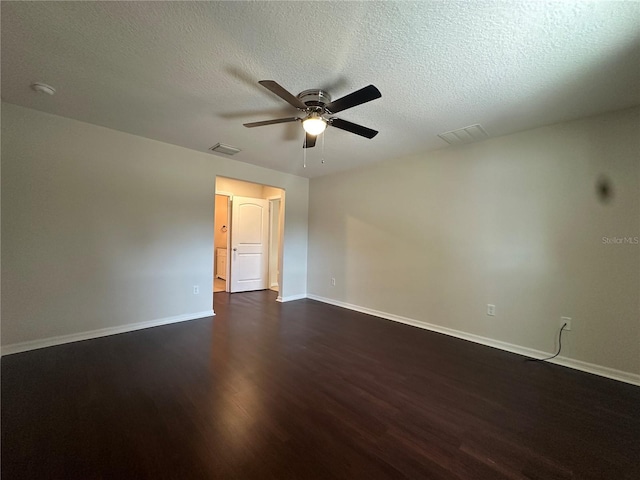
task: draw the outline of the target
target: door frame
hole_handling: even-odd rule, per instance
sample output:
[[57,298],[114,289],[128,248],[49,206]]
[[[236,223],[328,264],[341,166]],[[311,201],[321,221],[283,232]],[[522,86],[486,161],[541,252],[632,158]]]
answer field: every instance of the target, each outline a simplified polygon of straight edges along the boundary
[[[230,292],[230,254],[229,250],[232,231],[231,218],[231,206],[233,195],[231,192],[224,191],[220,190],[221,191],[216,190],[215,195],[227,196],[227,217],[226,224],[227,228],[226,245],[226,249],[227,253],[226,258],[225,286],[225,292]],[[214,250],[214,262],[216,258],[216,253]]]
[[[269,258],[270,260],[273,247],[271,244],[271,236],[273,201],[278,200],[278,218],[277,235],[278,241],[277,264],[277,273],[276,280],[278,288],[278,294],[280,294],[281,288],[282,258],[282,237],[283,231],[282,227],[283,223],[282,219],[283,209],[283,198],[284,190],[282,195],[267,196],[266,198],[269,202],[270,211],[269,214]],[[271,269],[269,268],[268,272],[269,282],[268,289],[271,289],[270,281],[271,275]],[[270,268],[270,261],[269,266]]]
[[[280,195],[270,196],[264,199],[269,201],[273,198],[280,198],[280,204],[279,235],[278,268],[278,296],[276,302],[282,302],[284,283],[283,279],[284,275],[283,263],[284,255],[284,234],[286,218],[285,219],[286,203],[286,188],[243,178],[217,174],[215,176],[215,185],[217,185],[217,178],[221,177],[242,182],[251,183],[268,187],[276,188],[280,190]],[[230,292],[231,264],[230,258],[231,248],[231,238],[233,226],[231,220],[231,215],[232,201],[234,193],[216,188],[214,193],[228,197],[227,206],[227,224],[228,228],[227,243],[227,270],[225,290],[228,294]]]

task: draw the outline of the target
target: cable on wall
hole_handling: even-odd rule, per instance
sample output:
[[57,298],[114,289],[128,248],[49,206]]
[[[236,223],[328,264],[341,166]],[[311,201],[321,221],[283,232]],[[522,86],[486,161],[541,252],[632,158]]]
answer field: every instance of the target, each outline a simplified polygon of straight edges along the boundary
[[559,335],[559,347],[558,351],[555,355],[548,357],[540,359],[527,358],[525,361],[538,362],[542,362],[550,360],[556,357],[560,354],[562,346],[561,340],[563,331],[567,325],[567,323],[564,323],[560,330]]

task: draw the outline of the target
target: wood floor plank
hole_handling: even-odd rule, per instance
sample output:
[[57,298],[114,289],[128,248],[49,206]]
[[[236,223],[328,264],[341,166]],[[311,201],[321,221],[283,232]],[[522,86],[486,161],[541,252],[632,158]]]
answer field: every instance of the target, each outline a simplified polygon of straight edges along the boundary
[[640,479],[640,388],[551,364],[529,363],[517,355],[309,300],[276,304],[274,291],[237,294],[215,293],[215,308],[217,316],[2,357],[1,466],[2,479],[146,479]]

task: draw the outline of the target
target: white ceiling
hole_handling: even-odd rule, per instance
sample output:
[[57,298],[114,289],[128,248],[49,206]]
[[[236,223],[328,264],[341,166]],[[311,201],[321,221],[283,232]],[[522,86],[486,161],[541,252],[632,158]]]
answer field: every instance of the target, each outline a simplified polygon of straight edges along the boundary
[[[480,122],[492,136],[640,104],[640,3],[634,2],[471,2],[256,2],[2,2],[2,100],[202,151],[220,141],[243,149],[233,159],[308,177],[320,176],[369,163],[446,146],[436,134]],[[381,131],[372,141],[331,127],[327,130],[324,148],[325,165],[321,165],[322,141],[307,152],[307,168],[303,170],[302,127],[297,123],[245,129],[242,123],[294,115],[296,110],[256,83],[262,79],[275,80],[295,94],[307,88],[327,88],[335,99],[371,83],[382,91],[382,98],[340,113],[339,117]],[[37,94],[28,88],[33,81],[46,82],[58,88],[55,97]]]

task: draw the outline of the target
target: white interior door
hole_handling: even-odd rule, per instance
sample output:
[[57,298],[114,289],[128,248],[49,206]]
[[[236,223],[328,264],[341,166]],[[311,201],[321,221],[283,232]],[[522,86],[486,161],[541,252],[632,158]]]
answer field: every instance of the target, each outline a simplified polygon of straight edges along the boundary
[[269,213],[269,204],[268,200],[254,198],[234,196],[232,200],[231,245],[231,285],[230,289],[231,293],[265,289],[268,288],[268,249]]

